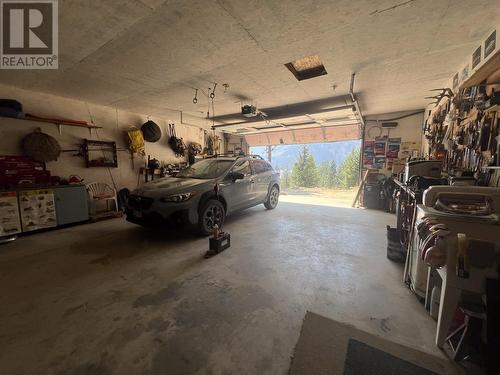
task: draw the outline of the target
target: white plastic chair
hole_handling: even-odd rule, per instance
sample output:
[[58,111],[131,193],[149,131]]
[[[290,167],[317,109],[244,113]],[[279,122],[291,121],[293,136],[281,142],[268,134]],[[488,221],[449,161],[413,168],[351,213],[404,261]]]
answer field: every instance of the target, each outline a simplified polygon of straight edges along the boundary
[[[106,202],[106,213],[114,212],[118,212],[118,206],[116,190],[106,183],[100,182],[86,184],[86,188],[89,195],[89,203],[90,215],[92,216],[97,214],[97,208],[98,202]],[[113,208],[108,205],[110,201],[114,202]]]

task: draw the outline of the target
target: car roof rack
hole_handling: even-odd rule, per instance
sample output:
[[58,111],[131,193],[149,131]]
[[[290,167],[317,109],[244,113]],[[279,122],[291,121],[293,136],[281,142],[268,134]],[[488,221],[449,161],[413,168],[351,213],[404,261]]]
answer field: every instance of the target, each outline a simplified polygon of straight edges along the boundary
[[217,154],[202,156],[206,159],[210,158],[223,157],[237,157],[238,155],[226,153],[222,154]]
[[249,157],[257,159],[264,160],[262,156],[254,154],[250,154],[252,155],[246,155]]
[[233,157],[237,159],[240,158],[248,157],[250,158],[264,160],[264,159],[262,156],[254,154],[247,155],[243,154],[225,153],[221,154],[217,154],[206,156],[205,158],[227,157]]

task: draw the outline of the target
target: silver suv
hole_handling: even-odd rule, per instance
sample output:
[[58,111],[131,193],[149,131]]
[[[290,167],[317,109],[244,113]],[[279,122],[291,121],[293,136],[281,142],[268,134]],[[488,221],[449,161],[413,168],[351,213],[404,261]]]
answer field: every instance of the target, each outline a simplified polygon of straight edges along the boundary
[[222,225],[226,216],[236,211],[245,209],[263,203],[267,209],[273,209],[277,206],[280,192],[280,182],[279,175],[273,170],[272,166],[259,156],[219,156],[202,160],[183,170],[174,177],[167,177],[152,181],[133,191],[128,199],[126,210],[127,221],[146,226],[159,227],[168,222],[172,223],[196,225],[201,233],[205,235],[210,234],[215,224]]

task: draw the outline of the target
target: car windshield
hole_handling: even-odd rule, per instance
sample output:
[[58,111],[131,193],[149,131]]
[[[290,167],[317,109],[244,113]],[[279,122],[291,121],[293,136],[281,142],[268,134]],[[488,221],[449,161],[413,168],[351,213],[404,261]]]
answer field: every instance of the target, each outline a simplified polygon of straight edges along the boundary
[[234,160],[206,159],[200,161],[181,171],[175,177],[182,178],[211,179],[216,178],[220,176],[229,169],[234,162]]

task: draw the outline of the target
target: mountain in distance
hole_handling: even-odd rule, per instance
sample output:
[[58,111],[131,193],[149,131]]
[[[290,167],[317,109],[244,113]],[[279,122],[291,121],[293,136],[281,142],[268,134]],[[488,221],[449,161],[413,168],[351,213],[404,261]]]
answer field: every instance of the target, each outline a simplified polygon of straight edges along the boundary
[[[336,165],[339,166],[345,159],[349,153],[356,148],[360,148],[361,142],[360,140],[354,140],[350,141],[344,141],[321,143],[307,144],[309,151],[313,155],[317,165],[318,165],[325,161],[335,160]],[[279,145],[273,146],[272,157],[272,166],[281,170],[287,169],[291,170],[301,150],[304,145]],[[250,149],[250,153],[262,156],[267,161],[267,147],[258,147],[253,147]]]

